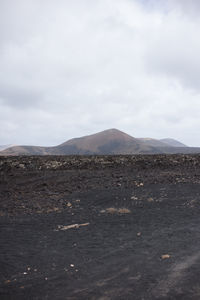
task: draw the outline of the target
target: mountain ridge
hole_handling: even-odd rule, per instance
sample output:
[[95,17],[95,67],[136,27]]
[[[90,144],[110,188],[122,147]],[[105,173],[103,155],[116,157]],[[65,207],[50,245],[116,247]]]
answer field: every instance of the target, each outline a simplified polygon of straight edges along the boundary
[[160,139],[160,141],[168,145],[175,147],[187,147],[186,145],[174,139],[170,138],[166,138],[164,139]]
[[107,155],[130,154],[146,154],[179,153],[200,153],[200,148],[188,147],[178,141],[171,139],[173,142],[185,146],[176,147],[169,144],[169,139],[163,139],[168,140],[168,144],[162,140],[158,140],[149,138],[136,138],[126,133],[114,128],[112,128],[100,132],[85,136],[71,139],[59,145],[52,147],[26,146],[16,146],[0,151],[0,155],[12,155],[10,156],[19,155]]

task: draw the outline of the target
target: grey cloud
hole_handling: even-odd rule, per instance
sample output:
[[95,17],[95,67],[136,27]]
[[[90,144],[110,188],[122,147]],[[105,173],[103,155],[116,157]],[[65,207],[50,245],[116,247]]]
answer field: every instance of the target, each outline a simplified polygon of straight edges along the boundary
[[32,107],[36,107],[43,99],[43,95],[35,90],[15,88],[11,87],[7,86],[9,87],[0,87],[0,98],[3,105],[14,107],[17,109],[21,109],[22,108],[24,109]]
[[[186,88],[194,89],[197,93],[200,93],[200,63],[198,58],[198,54],[200,50],[200,40],[197,33],[200,28],[200,23],[198,19],[194,24],[193,20],[186,20],[179,16],[179,17],[172,15],[171,18],[165,16],[159,29],[161,34],[153,38],[149,44],[146,53],[146,64],[147,68],[150,72],[159,74],[179,81]],[[170,20],[170,25],[166,22]]]
[[144,6],[144,8],[148,9],[161,10],[162,12],[169,13],[172,11],[179,13],[183,13],[190,16],[191,18],[191,15],[197,15],[199,14],[200,4],[199,0],[137,0],[139,4],[140,4]]
[[170,7],[173,8],[177,7],[182,11],[187,14],[190,13],[195,14],[199,14],[200,4],[199,0],[168,0],[169,2]]
[[185,14],[182,7],[181,13],[175,14],[180,4],[177,0],[173,7],[169,0],[167,13],[164,1],[154,1],[154,9],[146,9],[147,1],[140,2],[131,0],[72,1],[66,0],[55,1],[23,0],[16,1],[2,0],[0,4],[0,120],[0,144],[7,144],[11,143],[24,144],[55,145],[75,136],[79,136],[106,129],[115,127],[125,131],[134,136],[169,137],[178,138],[187,144],[196,143],[190,132],[200,128],[199,118],[196,113],[199,107],[198,100],[198,80],[199,74],[198,55],[200,48],[198,35],[199,21],[181,17]]

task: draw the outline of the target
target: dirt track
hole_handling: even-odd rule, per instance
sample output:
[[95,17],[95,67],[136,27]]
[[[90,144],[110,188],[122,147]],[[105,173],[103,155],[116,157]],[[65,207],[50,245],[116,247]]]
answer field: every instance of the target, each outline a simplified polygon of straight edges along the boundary
[[200,300],[200,185],[200,155],[157,155],[155,156],[56,157],[42,157],[0,158],[0,165],[0,299],[111,299],[196,299]]

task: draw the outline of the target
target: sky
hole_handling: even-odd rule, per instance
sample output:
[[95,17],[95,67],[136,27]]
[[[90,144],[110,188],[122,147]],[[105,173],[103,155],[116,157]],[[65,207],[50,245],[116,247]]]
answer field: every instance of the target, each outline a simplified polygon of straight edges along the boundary
[[87,135],[111,128],[116,128],[135,137],[174,138],[190,146],[200,146],[200,31],[200,0],[53,0],[0,0],[0,145],[10,144],[54,146],[71,138]]

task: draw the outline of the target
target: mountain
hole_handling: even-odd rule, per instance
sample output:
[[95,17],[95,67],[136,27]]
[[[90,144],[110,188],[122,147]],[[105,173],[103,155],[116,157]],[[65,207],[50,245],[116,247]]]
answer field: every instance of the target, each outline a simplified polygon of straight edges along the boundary
[[57,146],[53,147],[24,146],[17,146],[11,147],[0,152],[0,155],[68,155],[104,155],[127,154],[146,154],[179,153],[200,153],[200,148],[193,148],[184,146],[184,147],[179,144],[183,145],[182,143],[175,141],[179,146],[179,147],[172,146],[165,142],[159,140],[147,138],[135,138],[119,130],[115,129],[110,129],[98,133],[82,137],[69,140]]
[[159,140],[165,144],[169,145],[167,146],[178,147],[187,147],[186,145],[174,139],[168,138],[163,139]]
[[8,145],[0,145],[0,151],[2,151],[15,145],[10,144]]
[[[155,147],[166,147],[166,143],[165,143],[160,140],[149,138],[141,138],[137,139],[139,140],[146,144],[147,145]],[[168,143],[167,146],[169,146]]]
[[119,130],[115,129],[109,129],[95,134],[83,137],[70,140],[58,146],[58,147],[64,151],[68,150],[69,152],[69,147],[73,147],[73,151],[77,151],[81,154],[83,152],[87,154],[128,154],[135,153],[152,152],[152,147],[141,142],[137,139]]
[[115,129],[110,129],[98,133],[86,136],[79,138],[75,138],[68,141],[55,147],[48,147],[26,146],[22,146],[12,147],[1,152],[1,155],[90,155],[97,154],[101,155],[106,154],[121,154],[154,153],[161,153],[157,149],[149,145],[147,145],[141,141],[119,130]]
[[79,138],[75,138],[68,141],[60,145],[59,147],[72,146],[72,145],[77,147],[77,148],[81,149],[95,153],[101,151],[101,148],[108,144],[111,146],[109,147],[115,146],[115,147],[120,145],[121,144],[133,143],[138,144],[137,139],[136,139],[125,133],[116,129],[110,129],[98,133]]

